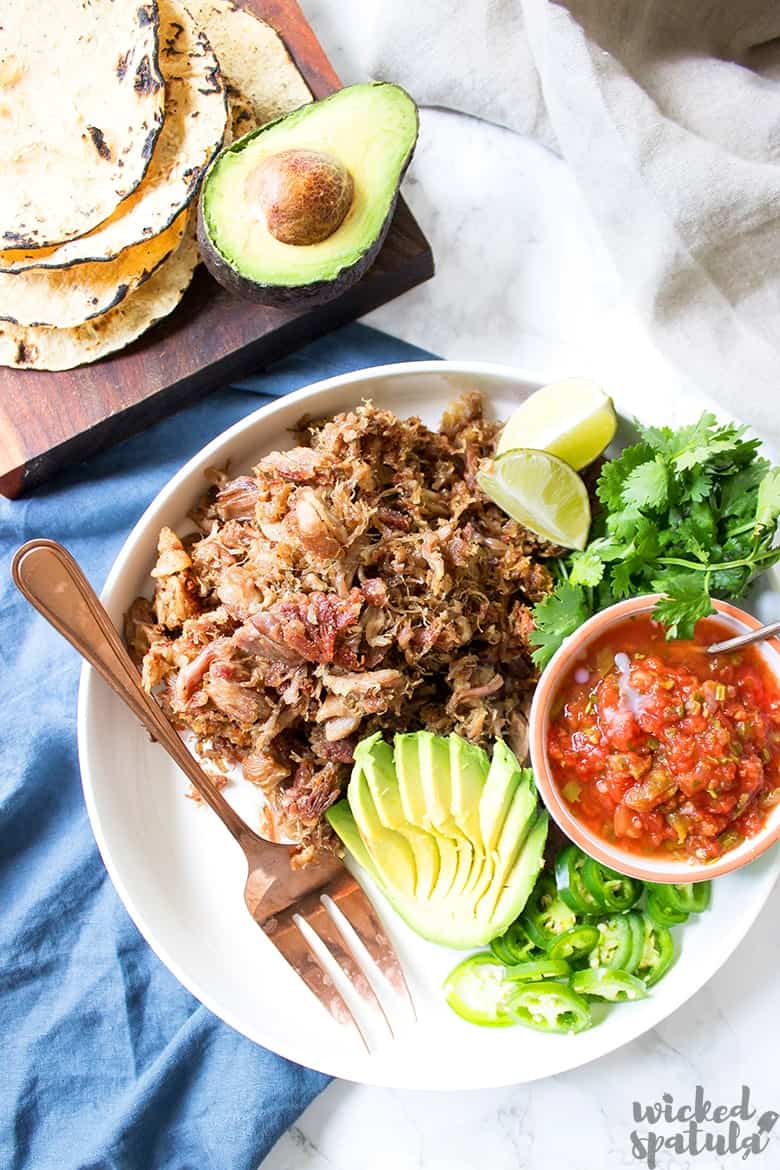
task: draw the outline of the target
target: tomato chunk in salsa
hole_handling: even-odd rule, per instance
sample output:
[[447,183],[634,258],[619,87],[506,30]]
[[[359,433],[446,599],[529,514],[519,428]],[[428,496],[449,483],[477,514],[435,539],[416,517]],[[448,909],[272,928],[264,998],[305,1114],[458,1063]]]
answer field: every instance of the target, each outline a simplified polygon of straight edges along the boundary
[[590,644],[564,677],[555,696],[548,735],[548,756],[557,788],[574,815],[598,835],[641,854],[670,853],[709,861],[756,832],[764,823],[771,807],[780,800],[780,688],[765,659],[754,646],[731,654],[706,655],[705,646],[734,635],[733,629],[714,618],[699,621],[693,641],[666,641],[663,628],[647,615],[637,615],[614,627]]

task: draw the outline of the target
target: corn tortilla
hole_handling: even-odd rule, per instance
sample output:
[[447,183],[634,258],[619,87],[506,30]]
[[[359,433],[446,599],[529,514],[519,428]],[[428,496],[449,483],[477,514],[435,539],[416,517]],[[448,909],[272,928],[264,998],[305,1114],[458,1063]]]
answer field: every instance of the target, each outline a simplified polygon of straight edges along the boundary
[[281,39],[272,27],[248,11],[226,0],[190,0],[189,7],[195,19],[205,32],[219,60],[230,99],[233,137],[237,137],[312,100],[312,95]]
[[109,311],[148,279],[165,259],[176,249],[183,235],[188,216],[186,209],[164,232],[127,249],[114,260],[106,263],[82,263],[63,269],[30,269],[17,273],[0,273],[0,319],[23,325],[43,325],[61,328],[74,327]]
[[88,234],[45,252],[19,249],[0,251],[0,271],[13,272],[31,268],[65,268],[77,263],[111,261],[127,248],[164,232],[196,196],[201,176],[223,143],[226,121],[226,97],[216,56],[182,0],[158,0],[160,19],[160,61],[166,89],[164,126],[155,146],[147,174],[137,190],[104,223]]
[[146,174],[164,118],[164,88],[158,60],[158,16],[156,0],[56,0],[4,0],[0,22],[0,242],[6,247],[41,248],[85,234],[112,214],[120,202],[136,190]]
[[189,285],[198,262],[198,253],[193,229],[189,226],[178,249],[164,261],[150,279],[109,312],[75,328],[67,329],[21,326],[0,322],[0,365],[23,369],[57,370],[70,369],[89,362],[94,362],[112,352],[125,347],[175,308]]

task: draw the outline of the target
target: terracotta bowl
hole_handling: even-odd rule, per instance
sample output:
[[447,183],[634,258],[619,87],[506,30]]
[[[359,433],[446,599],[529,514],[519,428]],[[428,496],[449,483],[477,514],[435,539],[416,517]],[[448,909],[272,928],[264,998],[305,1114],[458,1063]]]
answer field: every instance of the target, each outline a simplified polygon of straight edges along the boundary
[[[734,871],[750,863],[780,838],[780,804],[772,809],[763,828],[756,834],[711,862],[661,856],[644,856],[598,837],[574,815],[559,793],[552,776],[546,747],[550,711],[560,680],[588,645],[608,629],[629,617],[651,611],[659,595],[644,595],[620,602],[596,614],[565,640],[543,672],[535,693],[529,720],[530,755],[539,792],[552,816],[564,834],[595,859],[620,872],[651,882],[668,883],[703,881]],[[756,618],[727,602],[715,601],[714,605],[723,624],[733,629],[735,634],[758,628],[761,624]],[[773,639],[756,646],[776,676],[780,679],[780,642]]]

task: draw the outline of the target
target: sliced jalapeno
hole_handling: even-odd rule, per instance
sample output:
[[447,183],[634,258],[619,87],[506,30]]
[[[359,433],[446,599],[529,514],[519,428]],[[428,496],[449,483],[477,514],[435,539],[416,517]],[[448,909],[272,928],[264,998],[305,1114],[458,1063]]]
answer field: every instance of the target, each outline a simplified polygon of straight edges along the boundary
[[522,923],[518,920],[510,926],[504,934],[491,942],[490,949],[497,959],[508,966],[521,963],[539,954],[539,949],[529,936]]
[[558,935],[550,945],[547,953],[550,959],[561,959],[575,963],[589,954],[599,941],[599,931],[595,925],[580,923]]
[[566,904],[578,914],[595,917],[606,912],[606,907],[593,896],[585,885],[583,875],[583,869],[587,857],[576,845],[570,844],[558,856],[555,869],[556,882],[559,895]]
[[626,964],[630,962],[635,941],[628,915],[613,915],[603,919],[596,924],[599,934],[599,939],[590,953],[589,964],[593,968],[603,967],[613,969],[626,969]]
[[478,1025],[496,1027],[511,1026],[515,1021],[506,1011],[506,1004],[517,985],[504,979],[505,968],[487,951],[470,956],[457,965],[449,974],[444,983],[445,998],[452,1009],[465,1020]]
[[515,985],[516,990],[511,996],[506,1009],[511,1015],[514,1021],[526,1027],[549,1033],[578,1033],[592,1026],[592,1018],[587,1001],[573,991],[568,985],[552,981],[543,981]]
[[521,922],[528,935],[538,947],[544,950],[562,933],[576,925],[577,921],[576,915],[569,905],[559,897],[554,879],[548,874],[544,874],[537,883],[526,905]]
[[611,912],[623,912],[628,910],[638,902],[643,892],[643,883],[609,868],[589,856],[584,862],[582,873],[584,884],[593,898]]
[[634,1001],[646,997],[646,988],[642,980],[625,970],[601,968],[590,968],[573,973],[571,980],[571,988],[580,995],[615,1002]]
[[567,979],[571,972],[569,963],[561,959],[542,958],[537,960],[532,960],[506,968],[505,979],[517,982],[535,982],[547,979]]
[[674,945],[672,935],[668,928],[653,921],[648,914],[642,915],[644,931],[644,941],[642,953],[635,972],[642,980],[647,988],[654,986],[666,973],[674,960]]
[[668,927],[686,922],[689,916],[687,912],[679,908],[673,898],[668,892],[665,885],[653,885],[648,888],[646,903],[646,909],[651,918],[660,925]]
[[703,912],[708,908],[711,896],[711,881],[697,883],[664,885],[658,888],[664,891],[667,900],[677,910],[687,914]]
[[635,971],[641,960],[645,943],[644,913],[632,910],[625,916],[628,923],[631,936],[631,945],[628,958],[624,964],[622,969],[630,973]]

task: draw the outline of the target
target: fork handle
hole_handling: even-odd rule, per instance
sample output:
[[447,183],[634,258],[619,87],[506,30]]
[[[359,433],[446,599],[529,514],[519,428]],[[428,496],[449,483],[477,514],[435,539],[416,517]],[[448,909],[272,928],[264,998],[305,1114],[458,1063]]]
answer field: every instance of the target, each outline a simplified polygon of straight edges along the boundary
[[63,546],[51,540],[37,539],[26,543],[17,550],[12,563],[12,579],[25,597],[92,666],[138,718],[150,734],[166,751],[237,840],[259,839],[234,810],[188,750],[156,700],[143,689],[139,674],[105,609],[73,557]]

